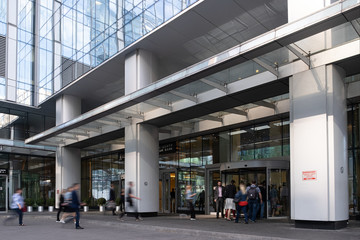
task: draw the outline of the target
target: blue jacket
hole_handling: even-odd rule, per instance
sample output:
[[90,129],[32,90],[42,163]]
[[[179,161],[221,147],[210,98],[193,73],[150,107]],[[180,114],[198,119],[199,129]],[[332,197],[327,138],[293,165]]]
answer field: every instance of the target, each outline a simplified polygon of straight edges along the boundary
[[78,199],[77,193],[76,191],[72,191],[72,197],[71,208],[79,208],[80,204],[79,200]]

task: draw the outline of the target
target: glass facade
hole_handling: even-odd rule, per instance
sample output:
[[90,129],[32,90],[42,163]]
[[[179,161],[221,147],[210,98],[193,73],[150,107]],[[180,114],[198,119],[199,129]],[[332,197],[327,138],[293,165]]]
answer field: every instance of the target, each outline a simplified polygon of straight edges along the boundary
[[46,207],[49,198],[55,198],[55,158],[51,157],[45,157],[25,155],[4,153],[0,153],[0,169],[8,169],[9,183],[9,200],[17,187],[18,189],[20,186],[23,190],[23,199],[30,198],[36,203],[38,199],[43,199]]
[[110,192],[110,185],[114,184],[116,197],[120,197],[120,190],[124,187],[124,183],[121,179],[121,175],[125,174],[124,159],[124,151],[120,152],[108,153],[109,154],[87,157],[82,159],[81,168],[81,199],[85,200],[86,199],[91,198],[92,199],[91,203],[92,207],[97,205],[95,200],[102,197],[108,200]]
[[0,107],[0,143],[1,139],[22,140],[22,141],[43,131],[55,125],[55,119],[54,117],[37,114],[5,108]]
[[[38,85],[38,100],[40,104],[55,92],[54,79],[61,73],[61,88],[65,86],[82,75],[103,62],[124,48],[148,33],[197,1],[197,0],[87,0],[63,0],[59,10],[54,8],[53,1],[41,0],[39,8],[39,51],[38,60],[39,64]],[[34,18],[30,19],[31,14],[34,10],[32,1],[22,0],[22,14],[26,16],[21,19],[27,19],[28,26],[21,28],[29,33],[34,33],[31,28]],[[25,74],[32,74],[31,68],[30,52],[33,52],[32,42],[27,41],[27,46],[24,50],[19,61],[28,55],[27,65],[20,68],[23,70],[27,67]],[[57,43],[61,44],[59,56],[61,64],[55,64],[54,59],[58,58],[56,50]],[[31,96],[30,86],[24,86],[20,90]],[[54,38],[59,24],[61,26],[59,39]],[[32,104],[30,98],[26,100],[21,99],[21,103]],[[61,21],[55,22],[57,13]],[[23,83],[29,83],[23,79]]]
[[[178,196],[177,207],[178,211],[186,210],[185,191],[185,187],[189,184],[193,186],[193,191],[199,194],[205,189],[205,168],[218,163],[271,159],[283,157],[287,157],[290,155],[289,140],[289,119],[280,119],[278,120],[265,122],[260,124],[250,125],[221,132],[179,140],[172,143],[161,144],[159,156],[160,158],[160,170],[177,169],[177,175]],[[277,185],[281,186],[282,182]]]
[[349,172],[349,215],[359,215],[360,211],[360,207],[359,203],[360,199],[360,142],[360,104],[355,104],[348,107],[348,150]]
[[23,104],[30,105],[34,105],[34,51],[35,45],[34,39],[35,19],[35,2],[32,0],[19,0],[18,3],[18,26],[17,59],[17,83],[16,102]]
[[53,47],[54,49],[53,40],[53,25],[53,2],[46,0],[40,0],[39,3],[39,36],[38,59],[38,94],[39,102],[43,101],[53,93],[53,86],[52,82],[53,76],[53,59],[54,61],[53,53],[54,55]]
[[5,36],[7,31],[7,24],[6,26],[7,18],[7,0],[0,0],[0,35],[1,35]]

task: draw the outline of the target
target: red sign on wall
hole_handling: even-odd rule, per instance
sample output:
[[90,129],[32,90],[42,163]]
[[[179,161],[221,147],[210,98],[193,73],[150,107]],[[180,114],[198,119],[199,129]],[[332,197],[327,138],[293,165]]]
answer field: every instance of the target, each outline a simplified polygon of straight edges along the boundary
[[303,171],[302,173],[302,177],[303,181],[308,180],[316,180],[317,178],[317,171]]

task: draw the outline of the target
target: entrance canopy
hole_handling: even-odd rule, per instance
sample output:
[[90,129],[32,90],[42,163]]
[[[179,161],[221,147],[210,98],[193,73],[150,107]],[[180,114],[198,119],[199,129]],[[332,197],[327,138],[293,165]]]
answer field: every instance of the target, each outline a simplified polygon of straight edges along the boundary
[[[204,120],[220,122],[225,115],[232,114],[246,116],[248,109],[258,106],[275,109],[277,102],[288,98],[288,77],[298,72],[304,71],[310,68],[333,63],[340,63],[343,68],[353,69],[359,59],[360,49],[360,1],[349,0],[336,3],[313,14],[270,31],[164,78],[128,95],[123,96],[83,114],[76,118],[47,130],[26,140],[26,144],[35,144],[79,147],[86,141],[94,143],[90,140],[115,132],[119,138],[123,133],[122,129],[134,121],[147,123],[160,127],[160,132],[180,128],[185,125]],[[347,36],[333,41],[330,47],[322,44],[315,49],[311,43],[317,39],[319,34],[323,34],[330,29],[334,35],[338,34]]]

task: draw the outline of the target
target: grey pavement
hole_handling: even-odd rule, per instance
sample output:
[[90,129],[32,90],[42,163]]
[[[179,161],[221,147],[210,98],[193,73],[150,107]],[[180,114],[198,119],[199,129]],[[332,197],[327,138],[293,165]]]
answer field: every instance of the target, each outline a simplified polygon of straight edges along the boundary
[[[221,219],[217,219],[213,216],[205,215],[197,215],[197,221],[190,221],[189,218],[182,215],[163,215],[155,217],[147,217],[142,221],[136,222],[134,217],[124,217],[124,221],[120,221],[117,216],[112,216],[110,211],[104,214],[94,211],[85,213],[81,213],[80,225],[86,229],[80,230],[75,230],[72,222],[65,224],[55,223],[56,214],[44,212],[42,213],[25,213],[24,218],[25,227],[17,226],[17,219],[9,221],[6,226],[0,225],[0,240],[21,239],[47,239],[56,240],[73,238],[80,239],[157,239],[175,239],[192,238],[201,240],[210,239],[300,239],[319,240],[324,239],[328,240],[333,239],[360,239],[360,221],[349,221],[348,228],[337,230],[324,230],[302,229],[295,228],[293,223],[288,220],[263,220],[246,225],[242,223],[235,223]],[[2,213],[0,216],[1,221],[8,216]]]

